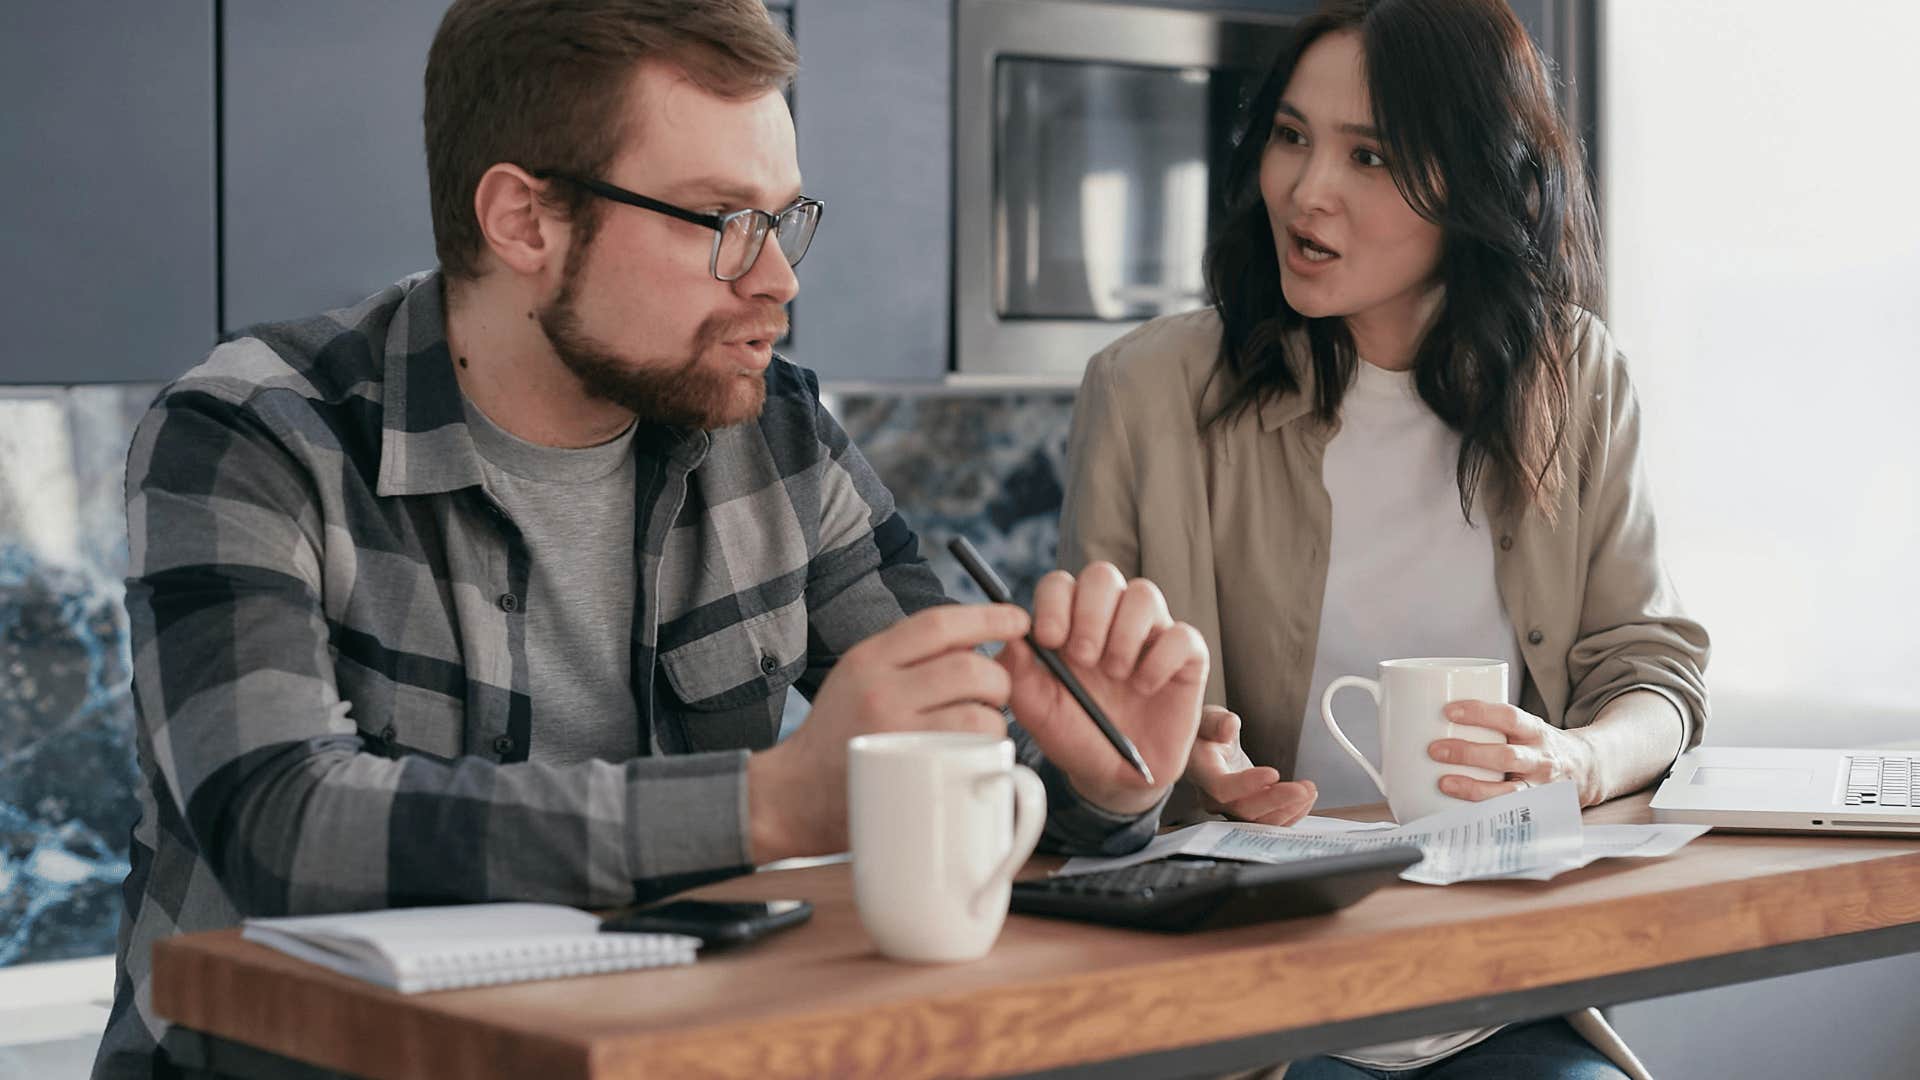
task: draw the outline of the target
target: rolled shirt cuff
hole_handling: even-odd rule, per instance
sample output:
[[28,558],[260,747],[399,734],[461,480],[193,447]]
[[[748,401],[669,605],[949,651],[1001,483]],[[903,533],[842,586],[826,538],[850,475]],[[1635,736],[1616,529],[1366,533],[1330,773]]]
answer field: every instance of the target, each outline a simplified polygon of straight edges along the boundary
[[1055,854],[1117,856],[1131,853],[1145,846],[1157,832],[1169,789],[1154,806],[1137,815],[1116,814],[1089,802],[1075,790],[1062,770],[1050,761],[1043,759],[1034,766],[1046,789],[1048,797],[1048,820],[1040,845],[1042,850]]
[[638,891],[647,892],[683,879],[709,880],[751,870],[746,749],[637,759],[628,763],[627,789],[629,866]]

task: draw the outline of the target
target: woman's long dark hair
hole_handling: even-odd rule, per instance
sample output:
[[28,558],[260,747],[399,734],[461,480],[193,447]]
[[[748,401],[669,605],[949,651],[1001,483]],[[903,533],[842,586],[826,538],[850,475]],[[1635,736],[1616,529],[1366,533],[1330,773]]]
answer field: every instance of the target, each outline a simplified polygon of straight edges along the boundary
[[1301,392],[1302,384],[1284,352],[1283,337],[1303,326],[1314,374],[1314,414],[1333,421],[1356,365],[1354,344],[1341,317],[1308,318],[1289,307],[1281,290],[1279,255],[1260,188],[1260,168],[1279,101],[1304,50],[1328,32],[1352,30],[1360,36],[1376,126],[1394,183],[1413,209],[1443,230],[1439,272],[1445,299],[1418,347],[1413,367],[1418,392],[1429,407],[1462,438],[1456,473],[1463,513],[1471,520],[1474,493],[1490,464],[1501,493],[1552,518],[1554,499],[1565,479],[1557,462],[1570,408],[1567,357],[1581,309],[1597,311],[1601,304],[1597,222],[1578,144],[1558,111],[1545,64],[1504,0],[1330,0],[1301,25],[1251,101],[1225,179],[1226,216],[1204,259],[1207,286],[1224,328],[1217,373],[1228,374],[1226,397],[1205,424],[1212,428],[1272,397]]

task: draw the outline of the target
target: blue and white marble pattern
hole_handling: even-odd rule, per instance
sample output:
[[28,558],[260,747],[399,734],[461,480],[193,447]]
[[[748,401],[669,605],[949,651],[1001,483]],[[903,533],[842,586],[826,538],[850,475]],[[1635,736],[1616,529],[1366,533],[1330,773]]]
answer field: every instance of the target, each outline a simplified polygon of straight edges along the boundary
[[1023,604],[1029,604],[1035,582],[1055,565],[1067,437],[1074,400],[1070,392],[992,396],[844,396],[829,398],[829,407],[894,495],[902,514],[921,537],[921,550],[953,597],[972,600],[984,599],[980,591],[947,552],[946,545],[953,535],[967,535]]
[[12,392],[0,398],[0,965],[89,956],[112,951],[120,911],[119,886],[127,871],[128,831],[137,813],[124,591],[127,556],[122,491],[124,459],[132,428],[156,388],[143,385]]
[[[127,555],[123,497],[124,460],[133,427],[158,387],[140,385],[0,392],[0,966],[105,954],[114,950],[130,827],[136,815],[134,743],[124,596]],[[887,483],[950,594],[977,599],[979,592],[944,550],[948,537],[965,533],[1026,603],[1039,576],[1053,567],[1071,395],[1062,393],[1001,396],[841,395],[829,405]]]

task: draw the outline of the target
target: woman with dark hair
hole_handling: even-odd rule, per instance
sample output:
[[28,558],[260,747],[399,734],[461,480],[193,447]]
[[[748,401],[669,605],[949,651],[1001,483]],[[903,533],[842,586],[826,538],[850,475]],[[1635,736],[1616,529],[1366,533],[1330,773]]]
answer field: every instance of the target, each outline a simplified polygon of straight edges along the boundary
[[[1503,780],[1446,774],[1440,790],[1468,801],[1569,780],[1586,806],[1645,787],[1699,738],[1707,716],[1705,630],[1685,616],[1661,565],[1640,459],[1640,414],[1624,361],[1601,321],[1596,221],[1578,146],[1558,112],[1544,62],[1503,0],[1334,0],[1305,22],[1256,95],[1226,177],[1228,214],[1205,259],[1212,308],[1153,320],[1092,359],[1076,407],[1060,552],[1067,570],[1101,559],[1161,586],[1174,616],[1200,628],[1215,655],[1205,718],[1169,820],[1209,811],[1245,820],[1291,824],[1315,804],[1375,803],[1380,795],[1318,722],[1319,693],[1334,678],[1398,656],[1483,656],[1509,661],[1511,702],[1455,702],[1450,717],[1504,735],[1496,744],[1440,738],[1428,750],[1437,761],[1490,770]],[[1604,1077],[1644,1073],[1595,1012],[1562,1019],[1441,1035],[1296,1063],[1289,1077]],[[1375,726],[1358,720],[1346,732],[1377,751]]]

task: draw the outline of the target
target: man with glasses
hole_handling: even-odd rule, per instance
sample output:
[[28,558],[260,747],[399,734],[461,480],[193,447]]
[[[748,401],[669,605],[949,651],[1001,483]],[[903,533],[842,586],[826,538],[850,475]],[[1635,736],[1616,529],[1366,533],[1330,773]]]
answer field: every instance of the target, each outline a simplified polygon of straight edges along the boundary
[[[1012,606],[948,604],[885,488],[820,403],[814,377],[773,354],[823,205],[803,193],[783,87],[796,59],[758,0],[458,0],[446,14],[427,61],[425,129],[439,270],[411,277],[346,310],[243,332],[162,393],[138,429],[127,468],[133,574],[128,588],[142,780],[114,1009],[95,1075],[165,1075],[194,1058],[193,1044],[150,1013],[150,946],[163,935],[235,925],[243,916],[515,898],[613,907],[777,859],[845,849],[845,742],[858,732],[916,728],[1008,732],[1050,788],[1048,836],[1055,848],[1118,853],[1143,844],[1193,741],[1209,658],[1196,631],[1170,619],[1158,590],[1102,566],[1042,582],[1032,618]],[[1020,640],[1060,647],[1112,721],[1137,745],[1155,779],[1138,777]],[[774,745],[789,689],[812,699],[807,722]],[[997,664],[975,648],[1008,641]]]

